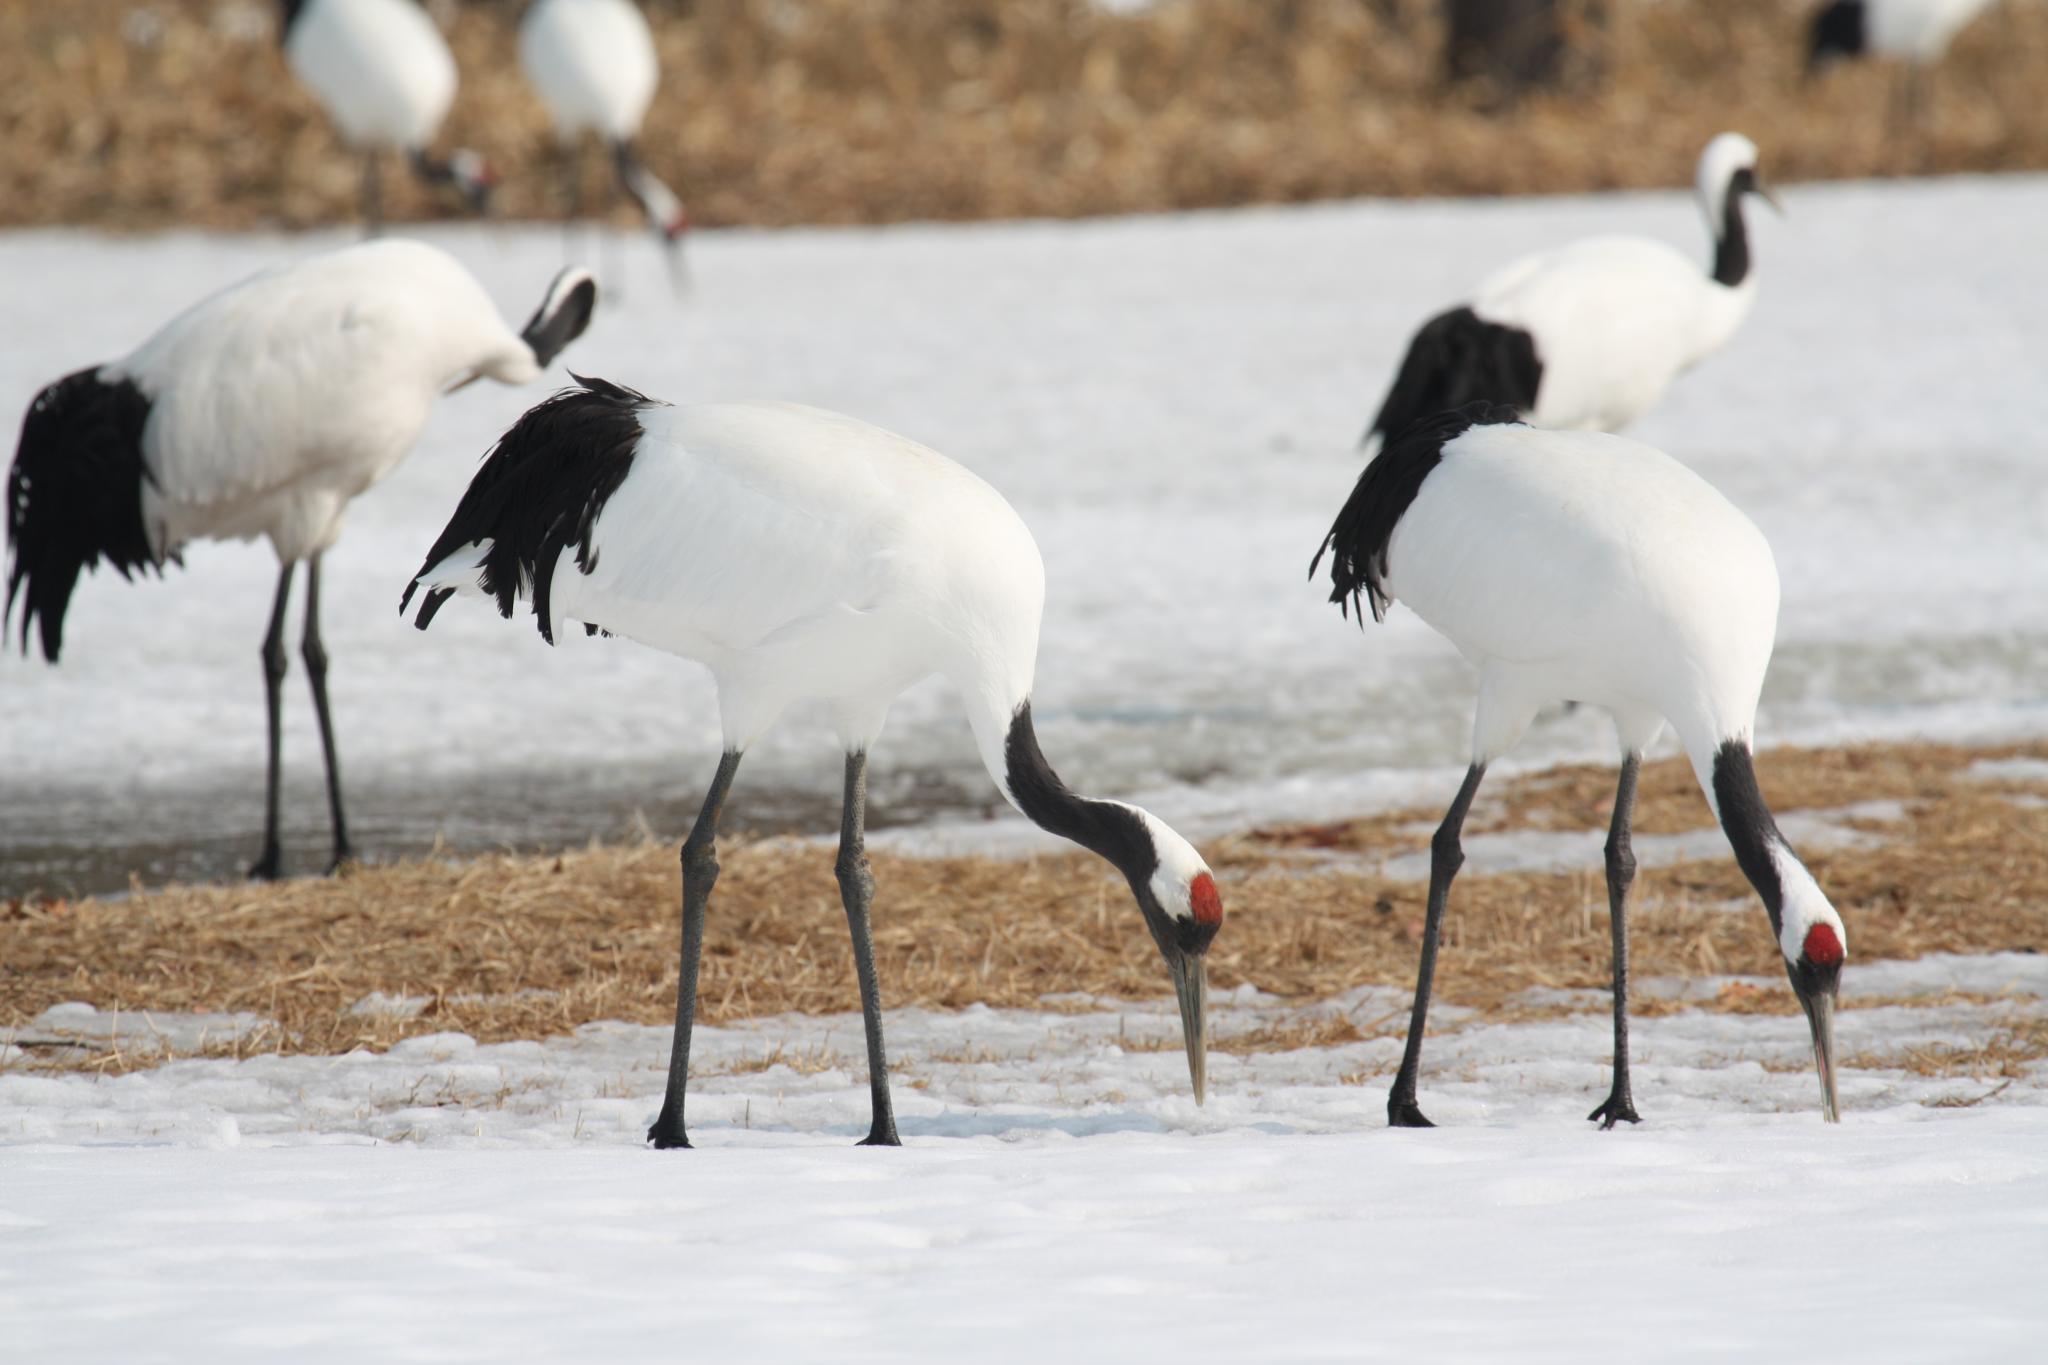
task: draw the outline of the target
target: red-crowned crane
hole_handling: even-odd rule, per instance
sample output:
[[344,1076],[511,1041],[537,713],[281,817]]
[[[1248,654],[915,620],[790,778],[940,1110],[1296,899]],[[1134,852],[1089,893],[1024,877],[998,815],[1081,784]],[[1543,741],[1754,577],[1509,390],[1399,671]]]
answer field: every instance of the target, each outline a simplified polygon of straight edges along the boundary
[[1812,77],[1836,61],[1873,55],[1904,62],[1906,72],[1894,98],[1893,120],[1895,129],[1914,118],[1923,102],[1924,72],[1942,58],[1954,37],[1992,2],[1988,0],[1833,0],[1814,11],[1808,34],[1807,75]]
[[1397,599],[1452,642],[1480,671],[1470,768],[1434,839],[1419,978],[1404,1056],[1387,1105],[1393,1126],[1430,1126],[1417,1104],[1417,1075],[1438,941],[1451,880],[1463,861],[1459,832],[1487,766],[1516,743],[1542,704],[1569,699],[1605,707],[1613,716],[1623,758],[1605,857],[1613,950],[1614,1066],[1611,1095],[1588,1116],[1605,1126],[1638,1121],[1628,1082],[1626,900],[1635,869],[1629,828],[1641,755],[1668,724],[1675,731],[1742,870],[1764,903],[1788,976],[1810,1024],[1825,1119],[1837,1119],[1832,1020],[1847,939],[1840,916],[1777,828],[1755,780],[1751,750],[1755,710],[1775,637],[1780,588],[1771,550],[1756,526],[1699,476],[1650,446],[1608,434],[1543,431],[1519,423],[1511,407],[1477,404],[1411,425],[1367,466],[1316,556],[1333,555],[1331,601],[1379,620]]
[[11,553],[6,614],[22,598],[21,648],[36,627],[46,659],[59,659],[64,619],[79,573],[105,559],[125,577],[161,566],[191,540],[269,538],[281,565],[262,657],[269,711],[265,843],[250,875],[267,879],[280,873],[279,792],[285,613],[296,566],[307,564],[303,646],[325,757],[335,868],[351,857],[326,688],[327,657],[319,632],[320,557],[339,537],[348,503],[394,469],[413,446],[437,394],[481,376],[514,385],[531,382],[588,323],[597,295],[588,271],[561,271],[523,332],[510,329],[480,284],[446,252],[414,241],[390,239],[337,250],[259,274],[197,303],[121,360],[78,371],[44,388],[29,405],[9,478],[7,520]]
[[471,150],[457,150],[444,159],[428,151],[450,107],[457,88],[457,68],[446,41],[416,0],[283,0],[283,49],[289,66],[327,112],[345,141],[364,156],[362,208],[368,233],[375,236],[382,224],[380,157],[390,151],[404,156],[417,177],[430,185],[454,187],[473,211],[485,212],[496,177],[485,159]]
[[564,179],[567,214],[572,222],[581,211],[582,157],[590,135],[600,139],[610,152],[618,186],[637,204],[665,250],[672,278],[681,279],[681,241],[690,221],[681,199],[644,165],[635,141],[659,80],[658,57],[647,21],[632,0],[537,0],[526,13],[519,31],[519,54],[524,73],[552,115]]
[[543,640],[567,620],[705,664],[717,683],[725,751],[682,851],[682,940],[674,1037],[663,1105],[647,1137],[657,1147],[688,1147],[683,1103],[706,909],[719,870],[714,845],[721,811],[743,754],[790,703],[823,700],[846,755],[837,876],[856,957],[873,1103],[868,1145],[897,1145],[869,917],[873,883],[863,849],[867,757],[896,695],[920,678],[943,674],[958,690],[985,766],[1006,799],[1035,823],[1100,855],[1122,872],[1176,988],[1195,1098],[1204,1095],[1205,954],[1223,919],[1212,872],[1188,841],[1142,808],[1073,794],[1046,762],[1035,734],[1030,703],[1044,594],[1044,568],[1031,534],[1000,494],[962,467],[911,441],[841,415],[790,404],[741,402],[672,407],[592,378],[528,411],[491,451],[400,604],[427,589],[415,621],[423,630],[451,593],[488,596],[509,620],[518,600],[529,601]]
[[1400,368],[1363,441],[1369,455],[1416,420],[1479,401],[1510,405],[1535,426],[1563,429],[1620,430],[1654,407],[1676,376],[1722,347],[1742,324],[1754,301],[1756,283],[1743,209],[1743,198],[1753,193],[1777,203],[1757,172],[1758,148],[1740,133],[1722,133],[1710,141],[1699,158],[1695,187],[1716,248],[1707,270],[1662,241],[1628,236],[1593,237],[1519,259],[1488,278],[1469,299],[1429,320],[1412,338]]

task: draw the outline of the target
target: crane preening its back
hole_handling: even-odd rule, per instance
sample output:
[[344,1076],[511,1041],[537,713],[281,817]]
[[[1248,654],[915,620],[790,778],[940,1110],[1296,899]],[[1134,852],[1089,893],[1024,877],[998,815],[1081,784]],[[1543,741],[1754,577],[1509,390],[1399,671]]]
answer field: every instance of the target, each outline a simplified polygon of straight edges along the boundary
[[283,0],[283,48],[288,64],[329,115],[346,142],[364,156],[363,216],[372,236],[383,224],[380,157],[390,151],[404,156],[416,176],[428,185],[453,187],[473,211],[485,212],[497,177],[478,153],[461,148],[444,158],[429,151],[457,91],[457,67],[445,40],[416,0]]
[[1205,955],[1224,915],[1213,875],[1191,844],[1134,805],[1074,795],[1046,762],[1034,731],[1030,702],[1044,593],[1044,567],[1027,528],[997,492],[962,467],[905,439],[837,414],[789,404],[729,403],[674,408],[594,378],[530,410],[492,450],[400,604],[426,589],[415,621],[423,630],[452,593],[487,596],[509,620],[519,600],[529,602],[544,640],[568,620],[706,664],[717,684],[725,750],[699,815],[682,847],[683,931],[674,1040],[663,1107],[648,1136],[657,1147],[687,1146],[683,1105],[705,912],[718,871],[714,844],[722,807],[744,752],[792,702],[823,701],[846,754],[837,874],[856,959],[866,1033],[873,1117],[868,1143],[896,1144],[869,917],[873,885],[863,850],[867,755],[897,694],[923,677],[942,674],[958,688],[984,764],[1005,798],[1035,823],[1100,855],[1122,872],[1175,985],[1196,1099],[1205,1089]]
[[1480,671],[1469,771],[1434,839],[1419,981],[1404,1058],[1388,1103],[1395,1126],[1428,1126],[1416,1101],[1417,1074],[1438,940],[1451,881],[1461,863],[1460,829],[1488,764],[1514,746],[1541,705],[1569,699],[1604,706],[1614,717],[1623,762],[1605,854],[1613,947],[1615,1059],[1612,1093],[1589,1118],[1637,1122],[1628,1080],[1626,899],[1635,871],[1629,828],[1641,755],[1668,725],[1675,731],[1742,870],[1764,904],[1790,980],[1809,1020],[1826,1119],[1837,1117],[1832,1019],[1847,938],[1840,917],[1778,829],[1756,783],[1750,750],[1756,707],[1774,640],[1780,590],[1771,551],[1758,529],[1704,480],[1652,447],[1607,434],[1541,431],[1518,423],[1512,408],[1477,404],[1411,425],[1368,465],[1315,558],[1332,555],[1332,602],[1378,619],[1397,598],[1455,645]]
[[553,117],[565,188],[566,209],[572,222],[581,208],[581,156],[591,135],[601,140],[610,152],[617,185],[638,205],[665,251],[672,278],[681,282],[681,242],[691,222],[680,198],[642,162],[635,141],[659,80],[658,59],[647,21],[632,0],[536,0],[520,23],[519,44],[521,67]]
[[1595,237],[1522,258],[1489,277],[1469,299],[1429,320],[1414,336],[1389,391],[1363,439],[1368,455],[1417,420],[1475,402],[1506,404],[1540,427],[1619,431],[1654,406],[1676,376],[1725,344],[1746,318],[1756,291],[1742,200],[1753,193],[1777,204],[1757,172],[1757,148],[1741,134],[1723,133],[1709,142],[1697,163],[1696,190],[1716,245],[1707,271],[1663,242],[1628,236]]
[[510,329],[476,279],[444,252],[419,242],[387,240],[345,248],[259,274],[194,305],[121,360],[81,370],[45,387],[29,405],[8,483],[7,521],[11,555],[6,614],[21,600],[21,646],[35,630],[49,662],[60,658],[65,616],[80,573],[104,559],[125,577],[163,566],[190,540],[269,538],[282,565],[263,655],[269,714],[265,844],[252,875],[279,873],[280,688],[285,669],[284,620],[295,567],[308,564],[303,646],[326,758],[335,866],[350,857],[325,681],[327,658],[317,625],[321,555],[337,541],[348,502],[392,471],[410,450],[438,393],[482,376],[513,385],[532,381],[589,322],[597,292],[588,271],[563,270],[522,332]]

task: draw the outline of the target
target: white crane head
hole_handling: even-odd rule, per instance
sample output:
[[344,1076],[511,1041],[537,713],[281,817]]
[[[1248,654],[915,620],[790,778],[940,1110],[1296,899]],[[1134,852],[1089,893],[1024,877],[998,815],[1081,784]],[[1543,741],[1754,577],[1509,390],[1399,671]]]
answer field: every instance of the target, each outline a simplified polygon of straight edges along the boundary
[[1711,229],[1718,235],[1734,201],[1744,194],[1757,194],[1782,215],[1783,207],[1758,170],[1759,152],[1754,142],[1739,132],[1724,132],[1712,138],[1701,153],[1696,170],[1696,192]]
[[474,212],[481,214],[488,212],[492,193],[501,179],[484,155],[468,149],[457,149],[448,157],[447,168],[453,183]]
[[1122,806],[1138,819],[1151,844],[1149,873],[1140,878],[1143,858],[1121,867],[1173,981],[1180,1010],[1193,1090],[1198,1104],[1204,1100],[1206,1075],[1206,953],[1223,922],[1222,900],[1212,872],[1191,844],[1165,823],[1138,806]]
[[1836,911],[1809,871],[1782,844],[1769,851],[1781,892],[1776,915],[1779,946],[1785,960],[1788,977],[1808,1019],[1813,1039],[1815,1064],[1822,1089],[1823,1116],[1829,1123],[1838,1121],[1837,1085],[1835,1076],[1833,1018],[1842,969],[1846,960],[1846,930]]

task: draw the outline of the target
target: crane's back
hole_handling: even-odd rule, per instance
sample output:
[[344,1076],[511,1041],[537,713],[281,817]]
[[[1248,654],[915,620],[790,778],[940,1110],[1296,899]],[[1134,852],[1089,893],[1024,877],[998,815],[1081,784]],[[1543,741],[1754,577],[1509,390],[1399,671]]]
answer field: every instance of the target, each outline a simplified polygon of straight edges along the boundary
[[1693,471],[1649,446],[1605,433],[1559,433],[1506,424],[1473,426],[1448,442],[1388,541],[1386,590],[1450,639],[1484,670],[1551,698],[1648,707],[1676,721],[1686,711],[1711,712],[1715,724],[1753,710],[1775,634],[1779,584],[1769,547],[1753,523]]

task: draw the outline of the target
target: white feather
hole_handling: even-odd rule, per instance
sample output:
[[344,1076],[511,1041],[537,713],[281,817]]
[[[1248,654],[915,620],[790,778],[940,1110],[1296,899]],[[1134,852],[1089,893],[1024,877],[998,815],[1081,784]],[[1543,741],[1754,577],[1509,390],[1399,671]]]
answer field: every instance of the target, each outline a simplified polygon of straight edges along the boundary
[[552,113],[558,138],[566,144],[590,131],[611,142],[636,136],[659,81],[658,61],[648,23],[632,0],[539,0],[528,11],[519,31],[519,56],[526,75]]
[[1488,762],[1512,745],[1539,706],[1574,699],[1609,708],[1641,729],[1660,717],[1671,722],[1709,789],[1714,752],[1725,739],[1748,736],[1775,632],[1780,589],[1771,551],[1754,524],[1700,477],[1662,452],[1623,437],[1499,425],[1474,427],[1449,442],[1389,541],[1386,584],[1390,593],[1451,640],[1480,669],[1485,722],[1475,728],[1474,761]]
[[144,488],[144,520],[161,554],[195,538],[269,537],[284,560],[305,559],[334,543],[346,503],[390,472],[411,448],[435,398],[450,381],[474,370],[505,383],[526,383],[540,374],[532,350],[504,321],[479,283],[447,253],[422,243],[393,239],[354,246],[260,273],[189,308],[126,357],[102,368],[108,378],[131,378],[152,403],[142,449],[151,480]]
[[1865,0],[1866,45],[1870,51],[1883,55],[1904,58],[1924,65],[1942,57],[1955,35],[1989,4],[1992,0]]
[[[1535,409],[1527,417],[1538,425],[1557,429],[1619,430],[1655,406],[1676,376],[1725,345],[1746,318],[1755,300],[1756,271],[1731,288],[1716,282],[1702,264],[1659,241],[1606,235],[1521,258],[1493,274],[1470,296],[1470,306],[1481,319],[1529,332],[1543,368]],[[1697,178],[1710,232],[1719,234],[1730,179],[1739,169],[1756,165],[1756,147],[1738,134],[1722,134],[1709,143],[1699,162]]]
[[309,0],[286,35],[285,56],[296,75],[312,91],[349,143],[364,150],[423,148],[433,140],[452,103],[457,87],[457,68],[443,36],[415,0]]

